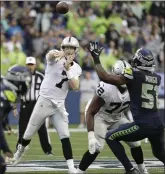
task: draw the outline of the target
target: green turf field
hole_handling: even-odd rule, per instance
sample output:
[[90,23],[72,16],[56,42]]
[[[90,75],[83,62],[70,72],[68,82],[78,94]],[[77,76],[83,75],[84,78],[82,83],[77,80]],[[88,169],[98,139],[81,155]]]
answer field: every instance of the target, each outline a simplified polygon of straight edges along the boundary
[[[42,160],[42,164],[40,165],[47,167],[47,165],[52,164],[53,166],[58,165],[60,164],[65,165],[65,163],[64,158],[62,154],[61,143],[58,137],[57,133],[51,132],[50,134],[53,150],[54,156],[52,157],[46,156],[43,152],[40,146],[39,140],[37,135],[34,136],[31,143],[29,148],[26,152],[21,162],[27,162],[27,164],[30,159],[30,164],[32,165],[31,169],[33,169],[33,163],[35,163],[34,159],[35,160]],[[109,163],[110,160],[111,162],[113,167],[104,168],[98,169],[94,167],[89,169],[88,169],[87,173],[124,173],[124,170],[119,168],[118,169],[114,169],[112,168],[117,168],[116,164],[119,165],[117,160],[111,152],[106,145],[103,151],[99,156],[96,161],[97,165],[95,166],[98,166],[98,164],[103,164],[104,162]],[[79,161],[84,153],[87,149],[88,144],[87,139],[87,133],[85,132],[71,132],[71,142],[73,150],[74,160],[78,162],[75,163],[78,165]],[[151,148],[149,143],[145,144],[143,140],[142,144],[145,160],[151,159],[156,160],[153,156],[151,152]],[[11,134],[13,135],[6,135],[9,145],[13,151],[14,153],[16,143],[17,135]],[[159,167],[162,163],[157,164],[157,161],[153,161],[151,165],[151,167],[155,166],[155,168],[149,169],[150,173],[164,173],[163,169]],[[45,171],[41,172],[43,171],[38,172],[34,169],[33,171],[27,172],[26,173],[35,173],[39,174],[58,173],[67,173],[67,170],[59,170],[55,171],[57,169],[53,169],[54,171],[50,171],[45,168]],[[20,167],[20,168],[16,167],[12,169],[11,168],[11,165],[8,169],[7,173],[11,173],[11,170],[12,170],[12,174],[15,169],[17,170],[13,173],[24,174],[25,174],[25,172],[21,171],[24,167]],[[127,145],[125,145],[127,153],[130,157],[132,160],[129,149]],[[60,160],[59,163],[55,161]],[[61,166],[57,168],[64,168]]]

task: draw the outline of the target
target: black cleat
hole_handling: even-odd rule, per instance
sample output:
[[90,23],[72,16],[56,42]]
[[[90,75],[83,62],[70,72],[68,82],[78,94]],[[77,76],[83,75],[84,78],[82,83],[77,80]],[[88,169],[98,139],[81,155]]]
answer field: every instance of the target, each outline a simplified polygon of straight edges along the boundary
[[53,156],[55,155],[51,152],[44,153],[48,156]]
[[131,170],[124,173],[125,174],[141,174],[141,172],[137,169],[135,168]]

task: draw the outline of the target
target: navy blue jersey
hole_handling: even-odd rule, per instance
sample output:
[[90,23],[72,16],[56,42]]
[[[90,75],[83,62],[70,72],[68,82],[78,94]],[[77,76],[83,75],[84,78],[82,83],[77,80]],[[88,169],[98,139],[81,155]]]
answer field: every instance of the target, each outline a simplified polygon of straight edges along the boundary
[[11,83],[4,79],[2,81],[1,79],[0,86],[0,93],[1,91],[0,100],[0,119],[1,121],[3,117],[7,115],[9,115],[7,114],[11,111],[13,103],[15,103],[16,102],[17,94],[14,89],[14,87]]
[[133,69],[133,79],[127,85],[130,96],[131,102],[130,106],[133,117],[135,121],[139,123],[143,123],[147,125],[153,125],[155,122],[155,125],[157,125],[161,123],[157,110],[158,110],[158,88],[160,84],[161,80],[161,77],[157,74],[152,72],[146,71],[141,71]]

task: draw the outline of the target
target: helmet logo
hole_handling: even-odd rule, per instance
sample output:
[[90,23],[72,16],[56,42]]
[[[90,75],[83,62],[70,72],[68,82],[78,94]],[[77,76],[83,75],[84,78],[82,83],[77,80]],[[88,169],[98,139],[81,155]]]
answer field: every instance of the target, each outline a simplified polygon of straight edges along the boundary
[[145,65],[152,65],[153,63],[153,57],[151,56],[144,57],[141,53],[138,53],[134,56],[137,57],[139,61]]

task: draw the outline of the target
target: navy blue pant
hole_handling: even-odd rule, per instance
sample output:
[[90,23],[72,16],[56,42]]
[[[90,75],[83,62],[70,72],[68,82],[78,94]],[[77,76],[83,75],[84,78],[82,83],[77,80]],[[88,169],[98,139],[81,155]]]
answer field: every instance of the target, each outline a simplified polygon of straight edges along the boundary
[[4,174],[6,170],[6,166],[5,161],[0,154],[0,174]]
[[134,122],[130,123],[128,123],[120,126],[119,128],[111,130],[106,134],[106,139],[110,140],[111,141],[137,141],[141,140],[145,138],[148,138],[151,144],[153,155],[165,164],[165,152],[164,133],[164,128],[162,125],[152,128],[154,127],[142,126],[138,125]]

